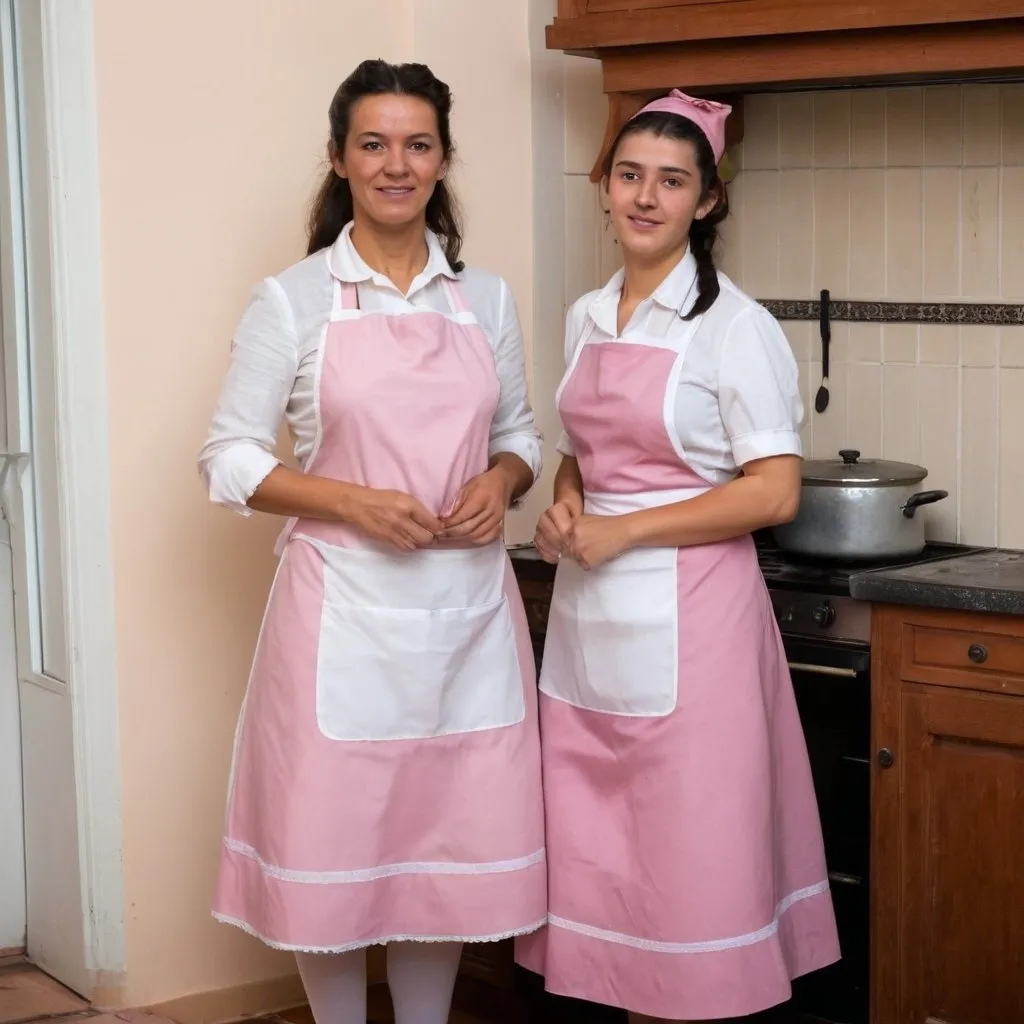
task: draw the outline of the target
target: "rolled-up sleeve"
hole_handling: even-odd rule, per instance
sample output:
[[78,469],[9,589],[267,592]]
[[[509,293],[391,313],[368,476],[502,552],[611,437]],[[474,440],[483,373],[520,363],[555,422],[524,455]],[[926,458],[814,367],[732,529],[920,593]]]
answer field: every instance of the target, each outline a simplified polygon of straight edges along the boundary
[[279,463],[273,452],[281,422],[295,379],[297,364],[297,337],[290,304],[279,283],[269,277],[257,287],[233,337],[229,369],[218,399],[207,439],[200,452],[198,461],[200,474],[208,490],[211,501],[245,515],[252,514],[246,503],[259,485]]
[[499,399],[492,422],[489,441],[489,458],[501,452],[510,452],[521,458],[530,468],[535,482],[541,471],[541,436],[537,428],[528,396],[523,338],[514,300],[506,284],[502,279],[498,338],[495,348],[495,365],[500,387]]
[[784,455],[802,455],[800,429],[804,412],[800,396],[797,365],[780,324],[762,307],[752,307],[741,312],[729,327],[722,346],[718,376],[720,412],[737,467],[758,459]]

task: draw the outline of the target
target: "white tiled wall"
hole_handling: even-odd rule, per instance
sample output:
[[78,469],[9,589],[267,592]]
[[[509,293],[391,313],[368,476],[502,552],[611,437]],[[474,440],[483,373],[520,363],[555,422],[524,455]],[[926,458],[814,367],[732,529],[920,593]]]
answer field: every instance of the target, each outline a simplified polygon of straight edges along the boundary
[[[755,298],[814,299],[823,287],[839,300],[1024,302],[1024,85],[949,86],[748,96],[746,100],[744,141],[737,156],[740,172],[729,193],[733,212],[724,232],[720,265]],[[966,327],[835,323],[833,329],[829,408],[824,415],[813,414],[813,395],[822,379],[817,324],[787,322],[785,328],[798,359],[809,416],[803,432],[809,454],[824,458],[849,445],[873,456],[918,462],[930,468],[928,486],[948,489],[952,497],[928,510],[932,538],[1024,547],[1024,327]],[[597,62],[566,58],[566,301],[605,281],[617,264],[616,246],[605,229],[598,191],[586,178],[602,138],[606,110]],[[537,347],[537,360],[561,359],[561,352]]]

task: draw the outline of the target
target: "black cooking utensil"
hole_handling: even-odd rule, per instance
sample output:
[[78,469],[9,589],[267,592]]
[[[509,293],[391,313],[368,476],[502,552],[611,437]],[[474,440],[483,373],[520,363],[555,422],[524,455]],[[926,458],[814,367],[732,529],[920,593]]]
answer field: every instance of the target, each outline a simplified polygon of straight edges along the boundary
[[822,381],[815,398],[815,409],[818,414],[822,414],[828,407],[830,396],[827,384],[829,373],[829,347],[831,338],[830,317],[830,294],[828,290],[823,289],[820,294],[820,330],[822,349]]

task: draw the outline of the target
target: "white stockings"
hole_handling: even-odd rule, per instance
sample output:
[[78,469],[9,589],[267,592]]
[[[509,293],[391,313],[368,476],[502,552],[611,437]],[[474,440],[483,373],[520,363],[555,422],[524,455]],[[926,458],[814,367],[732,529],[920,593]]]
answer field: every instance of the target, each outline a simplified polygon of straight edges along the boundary
[[366,1024],[367,994],[366,949],[360,949],[340,954],[319,954],[297,953],[296,959],[302,981],[316,1024]]
[[387,952],[387,976],[395,1012],[395,1024],[447,1024],[455,982],[462,951],[462,943],[404,942],[389,945]]
[[[387,976],[395,1012],[395,1024],[446,1024],[462,949],[462,943],[403,942],[390,944],[387,951]],[[367,1004],[366,949],[361,949],[341,954],[296,954],[296,961],[316,1024],[366,1024]]]

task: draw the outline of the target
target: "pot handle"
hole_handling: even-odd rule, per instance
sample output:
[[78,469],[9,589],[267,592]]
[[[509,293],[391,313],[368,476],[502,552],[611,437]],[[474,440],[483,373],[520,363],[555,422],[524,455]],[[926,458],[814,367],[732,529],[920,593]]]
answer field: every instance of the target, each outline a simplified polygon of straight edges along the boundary
[[900,508],[905,518],[911,519],[913,518],[918,507],[937,502],[948,497],[948,491],[944,490],[926,490],[928,491],[917,492],[909,497],[905,505]]

